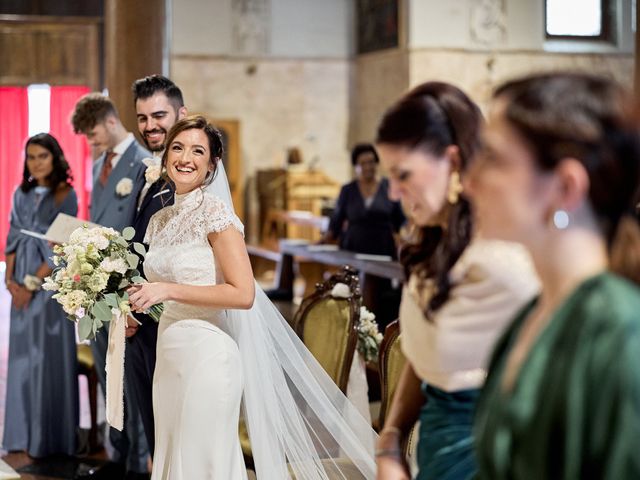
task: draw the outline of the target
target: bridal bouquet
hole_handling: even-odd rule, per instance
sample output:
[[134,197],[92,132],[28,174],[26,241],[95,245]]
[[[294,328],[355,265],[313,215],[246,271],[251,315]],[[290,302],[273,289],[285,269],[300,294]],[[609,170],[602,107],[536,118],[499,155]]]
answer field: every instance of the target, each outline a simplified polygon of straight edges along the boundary
[[[45,279],[43,289],[57,292],[53,296],[68,315],[69,319],[78,323],[78,334],[81,340],[95,337],[96,332],[106,323],[116,316],[124,318],[131,312],[126,290],[131,284],[145,282],[137,269],[140,258],[129,250],[129,242],[136,233],[132,227],[125,228],[121,234],[112,228],[83,226],[73,231],[68,242],[54,247],[53,263],[56,267],[50,276]],[[152,306],[148,314],[157,321],[162,313],[162,304]],[[143,257],[146,253],[143,244],[133,243],[133,249]]]
[[378,360],[379,351],[383,336],[379,331],[377,322],[375,320],[375,315],[364,306],[360,306],[360,322],[358,326],[358,340],[357,349],[362,356],[365,362],[373,362]]

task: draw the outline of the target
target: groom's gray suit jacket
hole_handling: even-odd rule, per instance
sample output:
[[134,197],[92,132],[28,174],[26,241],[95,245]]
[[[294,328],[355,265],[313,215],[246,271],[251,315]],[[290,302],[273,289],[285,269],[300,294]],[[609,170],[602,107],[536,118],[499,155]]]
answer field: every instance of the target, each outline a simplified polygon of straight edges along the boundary
[[[132,226],[137,206],[136,201],[144,184],[144,174],[146,167],[142,162],[144,158],[152,156],[135,139],[125,151],[112,171],[104,188],[99,181],[100,173],[106,157],[106,152],[100,156],[93,166],[93,188],[91,197],[90,216],[90,221],[121,231],[126,227]],[[126,195],[121,195],[116,192],[116,186],[125,178],[130,179],[132,188],[130,193]]]

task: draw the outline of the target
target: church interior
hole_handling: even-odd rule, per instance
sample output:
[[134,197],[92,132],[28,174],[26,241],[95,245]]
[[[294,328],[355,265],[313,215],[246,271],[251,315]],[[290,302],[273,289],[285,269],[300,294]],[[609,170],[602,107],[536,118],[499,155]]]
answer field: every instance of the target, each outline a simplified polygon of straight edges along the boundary
[[[59,140],[73,172],[79,218],[89,220],[93,162],[104,153],[73,131],[70,119],[77,101],[90,92],[101,92],[112,100],[126,129],[140,140],[131,84],[137,79],[156,74],[167,76],[181,89],[188,113],[203,115],[221,131],[225,151],[222,159],[230,187],[233,209],[244,225],[244,237],[256,280],[342,391],[359,405],[376,430],[381,430],[404,359],[398,345],[398,313],[405,272],[394,252],[349,249],[338,237],[345,220],[330,234],[343,188],[365,169],[352,159],[354,145],[375,144],[379,121],[391,104],[412,88],[427,81],[448,82],[464,90],[486,115],[495,88],[507,80],[523,75],[550,71],[580,71],[604,75],[631,90],[640,91],[640,65],[636,29],[640,22],[635,0],[140,0],[0,0],[0,247],[0,269],[5,273],[4,253],[14,192],[22,180],[25,139],[39,132],[49,132]],[[20,478],[29,480],[126,478],[108,474],[109,452],[105,448],[105,406],[90,350],[81,341],[78,347],[79,406],[78,453],[73,457],[34,458],[25,452],[1,450],[7,471],[0,478]],[[10,326],[11,294],[0,285],[0,439],[4,428]],[[358,346],[359,326],[372,311],[379,331],[374,355],[368,356]],[[388,174],[379,165],[374,175],[383,178]],[[248,468],[251,450],[243,444]],[[375,243],[375,233],[364,243]],[[345,297],[335,293],[344,286]]]

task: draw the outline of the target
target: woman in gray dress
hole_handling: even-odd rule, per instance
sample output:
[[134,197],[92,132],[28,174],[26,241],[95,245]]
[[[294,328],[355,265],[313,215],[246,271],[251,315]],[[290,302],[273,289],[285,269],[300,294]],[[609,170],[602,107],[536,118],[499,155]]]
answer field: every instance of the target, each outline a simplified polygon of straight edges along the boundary
[[77,196],[71,185],[71,173],[58,142],[51,135],[43,133],[29,138],[25,147],[25,163],[22,183],[14,193],[7,241],[5,282],[12,299],[10,319],[10,336],[3,448],[10,451],[26,451],[31,457],[42,457],[53,454],[74,454],[76,449],[76,434],[79,418],[76,343],[73,323],[68,320],[59,304],[51,298],[53,293],[41,290],[43,279],[52,272],[52,251],[47,242],[21,233],[21,229],[44,233],[59,213],[77,215]]

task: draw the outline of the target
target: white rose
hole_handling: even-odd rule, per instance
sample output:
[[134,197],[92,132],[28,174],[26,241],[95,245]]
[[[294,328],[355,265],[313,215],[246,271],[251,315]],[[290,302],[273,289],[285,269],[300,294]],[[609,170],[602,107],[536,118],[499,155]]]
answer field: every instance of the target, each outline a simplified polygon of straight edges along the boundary
[[152,184],[156,182],[160,177],[162,173],[162,168],[158,160],[153,158],[146,158],[141,161],[147,166],[145,173],[145,179],[148,184]]
[[133,186],[133,182],[130,178],[124,177],[126,178],[121,179],[116,186],[115,190],[118,195],[122,197],[128,196],[132,192]]
[[59,286],[57,282],[50,276],[47,276],[42,286],[42,289],[48,291],[58,291],[60,287]]
[[349,287],[349,286],[343,283],[336,283],[332,289],[331,294],[332,297],[337,298],[350,298],[351,294]]
[[374,314],[368,310],[365,306],[361,306],[360,311],[360,317],[361,321],[372,322],[375,320],[375,314]]
[[109,273],[116,272],[120,274],[125,274],[128,268],[128,266],[124,259],[116,257],[109,257],[101,260],[100,266],[105,272]]
[[148,167],[145,171],[145,178],[147,183],[152,184],[156,182],[160,177],[162,172],[162,169],[160,165],[156,166],[152,166]]

